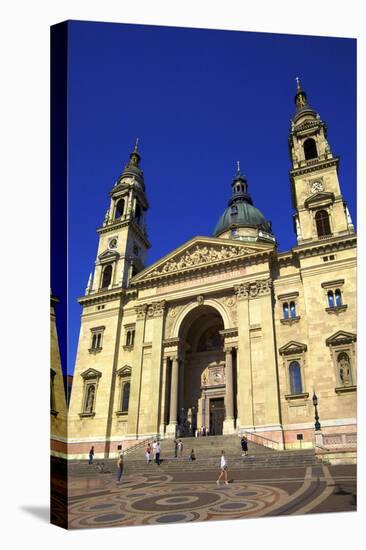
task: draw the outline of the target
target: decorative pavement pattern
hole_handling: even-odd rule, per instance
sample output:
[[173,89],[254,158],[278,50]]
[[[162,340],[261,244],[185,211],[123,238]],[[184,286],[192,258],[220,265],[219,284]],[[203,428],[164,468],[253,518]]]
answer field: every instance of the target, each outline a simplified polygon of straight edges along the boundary
[[277,471],[232,472],[229,485],[215,483],[217,472],[197,472],[186,474],[160,474],[156,471],[122,477],[122,483],[117,484],[110,474],[99,474],[87,478],[75,477],[69,479],[69,528],[73,529],[120,526],[129,526],[216,520],[340,511],[356,511],[356,479],[354,466],[330,467],[324,465]]

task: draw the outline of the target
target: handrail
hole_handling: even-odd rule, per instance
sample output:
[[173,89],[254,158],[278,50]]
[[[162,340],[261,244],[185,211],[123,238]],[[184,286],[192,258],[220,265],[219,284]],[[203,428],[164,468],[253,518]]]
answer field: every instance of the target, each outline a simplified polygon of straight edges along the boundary
[[145,445],[149,442],[153,440],[160,441],[160,437],[158,434],[148,438],[147,438],[143,440],[137,440],[137,443],[134,445],[132,445],[125,450],[122,449],[122,454],[125,455],[132,451]]
[[[253,432],[245,432],[245,434],[248,438],[248,436],[251,438],[258,438],[268,442],[271,443],[272,446],[276,446],[274,447],[277,448],[280,446],[280,443],[276,441],[263,436]],[[255,441],[251,441],[254,443],[255,443]],[[262,445],[265,446],[267,445]]]

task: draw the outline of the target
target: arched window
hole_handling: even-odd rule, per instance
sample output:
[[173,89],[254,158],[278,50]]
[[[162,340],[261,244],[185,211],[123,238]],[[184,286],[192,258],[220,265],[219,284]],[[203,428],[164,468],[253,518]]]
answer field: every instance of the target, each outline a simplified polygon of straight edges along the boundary
[[135,331],[133,329],[131,332],[131,346],[135,345],[134,344]]
[[335,307],[334,306],[334,295],[332,290],[329,290],[327,294],[328,300],[328,306],[331,308]]
[[291,318],[295,318],[296,316],[296,309],[295,302],[291,301],[293,302],[290,302],[290,314]]
[[98,333],[97,338],[97,348],[101,348],[101,342],[102,334],[100,333]]
[[116,204],[115,219],[121,218],[123,216],[125,205],[125,201],[124,199],[120,199]]
[[142,212],[139,204],[137,203],[136,202],[135,213],[135,220],[137,224],[140,224],[142,215]]
[[129,405],[130,387],[130,382],[128,382],[124,384],[122,394],[122,400],[121,409],[123,412],[127,412],[128,410]]
[[305,140],[304,145],[304,149],[305,159],[308,160],[315,158],[317,158],[318,154],[317,153],[317,149],[316,144],[314,139],[310,138],[309,138]]
[[301,370],[300,365],[297,361],[292,361],[289,366],[290,386],[291,394],[301,394],[302,392]]
[[340,380],[343,385],[349,385],[352,383],[351,376],[351,369],[350,360],[348,354],[344,352],[340,352],[337,358],[338,371]]
[[103,272],[101,288],[106,288],[110,285],[112,276],[112,265],[108,265],[104,268]]
[[126,340],[126,344],[127,346],[131,345],[131,332],[129,331],[128,330]]
[[342,297],[340,289],[336,289],[335,292],[335,305],[337,306],[341,306],[342,304]]
[[323,210],[321,210],[316,213],[315,218],[318,236],[330,235],[331,233],[329,218],[327,211]]
[[283,305],[283,313],[284,319],[288,319],[289,317],[289,307],[287,302],[286,301]]
[[232,205],[231,208],[231,215],[236,215],[238,214],[238,210],[236,205]]
[[92,349],[96,349],[97,347],[97,334],[93,334],[92,341]]

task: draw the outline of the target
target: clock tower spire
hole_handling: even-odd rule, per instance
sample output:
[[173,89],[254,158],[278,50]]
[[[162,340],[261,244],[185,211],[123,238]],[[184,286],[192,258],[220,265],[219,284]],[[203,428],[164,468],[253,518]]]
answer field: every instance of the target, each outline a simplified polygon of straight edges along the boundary
[[145,267],[146,251],[151,247],[147,237],[146,222],[146,213],[149,207],[145,191],[144,175],[140,165],[141,158],[138,148],[139,141],[137,137],[134,148],[127,164],[110,192],[110,205],[107,211],[102,225],[97,231],[99,235],[99,243],[94,273],[94,277],[89,279],[87,290],[87,294],[92,294],[110,289],[121,287],[127,287],[131,278]]
[[296,77],[295,113],[291,120],[291,126],[289,138],[289,148],[292,167],[290,171],[290,176],[293,208],[295,209],[294,223],[298,244],[303,244],[349,234],[355,232],[348,209],[342,195],[338,178],[339,157],[334,155],[327,140],[327,126],[308,102],[307,95],[302,88],[299,77]]

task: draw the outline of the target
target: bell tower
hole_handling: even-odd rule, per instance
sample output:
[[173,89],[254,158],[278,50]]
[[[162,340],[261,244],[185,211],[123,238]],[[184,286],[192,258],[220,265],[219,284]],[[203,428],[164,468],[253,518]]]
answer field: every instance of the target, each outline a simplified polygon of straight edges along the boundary
[[334,155],[327,140],[327,126],[309,104],[306,95],[301,86],[299,78],[296,78],[297,84],[295,99],[296,110],[291,122],[289,141],[289,148],[292,167],[290,171],[290,176],[293,208],[295,209],[294,224],[298,244],[303,244],[354,233],[354,227],[346,204],[341,193],[338,176],[339,157]]
[[127,164],[110,192],[110,206],[106,213],[102,226],[97,231],[99,235],[99,242],[94,272],[90,274],[86,294],[93,294],[99,291],[128,286],[131,278],[144,268],[147,250],[151,246],[147,238],[146,223],[146,213],[149,207],[145,192],[144,176],[140,166],[141,157],[138,151],[138,138]]

